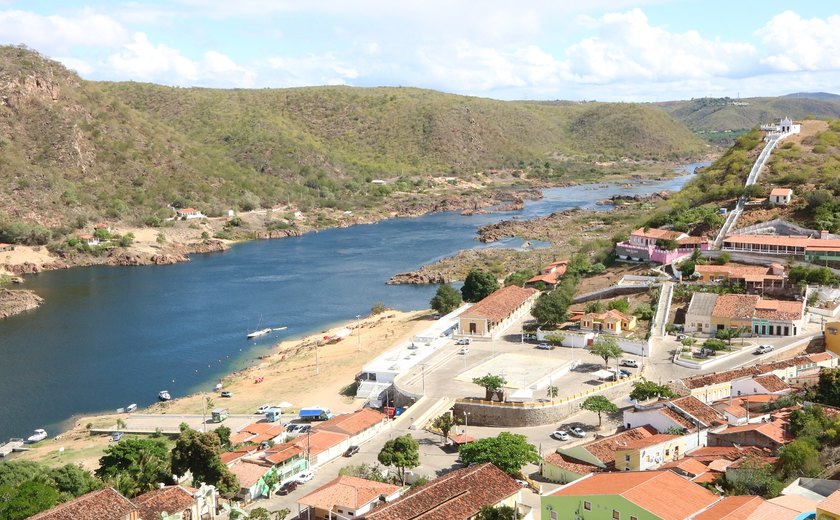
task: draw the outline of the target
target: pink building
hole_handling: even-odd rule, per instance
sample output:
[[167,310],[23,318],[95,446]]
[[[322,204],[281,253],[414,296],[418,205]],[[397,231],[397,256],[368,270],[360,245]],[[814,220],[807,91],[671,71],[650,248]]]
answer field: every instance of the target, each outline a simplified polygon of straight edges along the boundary
[[[629,240],[616,244],[616,252],[619,259],[635,261],[650,261],[662,264],[666,264],[685,254],[689,254],[695,250],[707,250],[709,246],[708,241],[701,237],[693,237],[682,232],[664,229],[652,228],[640,228],[632,232]],[[677,249],[667,249],[663,246],[666,241],[676,242]]]

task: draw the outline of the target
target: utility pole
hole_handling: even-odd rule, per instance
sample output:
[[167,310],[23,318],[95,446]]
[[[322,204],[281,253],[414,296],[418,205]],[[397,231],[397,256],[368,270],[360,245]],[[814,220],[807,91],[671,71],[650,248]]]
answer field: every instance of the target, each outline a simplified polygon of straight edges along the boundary
[[318,356],[319,346],[321,342],[319,339],[316,343],[315,348],[316,371],[316,375],[320,374],[319,373],[319,358]]
[[360,319],[361,315],[356,315],[357,325],[356,324],[357,332],[357,351],[360,352],[361,350],[361,340],[360,336],[361,332],[360,325]]

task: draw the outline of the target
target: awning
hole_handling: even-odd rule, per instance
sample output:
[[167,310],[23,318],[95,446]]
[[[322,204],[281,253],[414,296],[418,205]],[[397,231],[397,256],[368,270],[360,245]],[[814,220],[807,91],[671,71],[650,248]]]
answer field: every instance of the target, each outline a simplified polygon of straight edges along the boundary
[[614,378],[616,374],[612,371],[601,369],[591,374],[595,377],[599,379],[607,379]]

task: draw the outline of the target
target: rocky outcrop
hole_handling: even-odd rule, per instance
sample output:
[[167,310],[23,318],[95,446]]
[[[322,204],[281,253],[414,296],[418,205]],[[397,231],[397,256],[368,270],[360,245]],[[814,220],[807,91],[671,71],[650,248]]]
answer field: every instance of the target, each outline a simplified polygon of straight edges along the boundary
[[224,242],[220,240],[206,239],[200,242],[188,244],[180,248],[184,254],[188,254],[192,253],[196,254],[216,252],[220,252],[229,249],[229,246]]
[[297,236],[301,236],[303,233],[299,230],[290,228],[290,229],[281,230],[261,231],[255,231],[254,236],[257,239],[270,239],[292,237]]
[[403,284],[439,284],[448,283],[449,281],[443,273],[431,273],[419,271],[412,272],[400,273],[391,277],[386,283],[390,285]]
[[69,267],[65,262],[61,261],[49,262],[51,263],[38,264],[27,262],[20,264],[4,264],[0,265],[0,270],[4,270],[9,273],[16,275],[35,274],[42,271],[64,269]]
[[108,258],[105,265],[124,266],[159,265],[169,265],[181,262],[189,261],[189,257],[182,254],[147,254],[122,251]]
[[29,310],[36,309],[44,300],[38,296],[33,292],[28,290],[18,290],[0,289],[0,318],[4,318],[18,314]]

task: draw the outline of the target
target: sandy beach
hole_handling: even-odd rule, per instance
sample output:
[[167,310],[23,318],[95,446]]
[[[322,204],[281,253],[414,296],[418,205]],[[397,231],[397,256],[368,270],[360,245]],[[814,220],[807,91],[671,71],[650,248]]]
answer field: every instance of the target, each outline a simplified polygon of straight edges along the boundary
[[[363,365],[399,342],[407,340],[431,323],[430,310],[407,312],[388,310],[380,314],[374,315],[299,339],[280,342],[255,365],[225,377],[222,382],[224,389],[233,393],[232,398],[221,398],[212,392],[200,393],[153,405],[138,413],[202,414],[204,396],[211,396],[215,406],[225,406],[232,413],[252,413],[260,405],[287,401],[297,408],[304,406],[321,405],[339,413],[357,410],[363,403],[341,393],[351,384]],[[106,436],[91,436],[86,429],[87,425],[105,428],[115,426],[118,414],[79,417],[73,429],[37,445],[31,451],[15,456],[22,459],[37,460],[53,465],[71,463],[80,464],[89,469],[95,469],[102,452],[109,444]],[[336,343],[324,344],[323,337],[335,335],[342,328],[350,328],[353,333]],[[316,345],[318,353],[317,373],[315,356]],[[59,456],[58,447],[63,447],[64,451]]]

